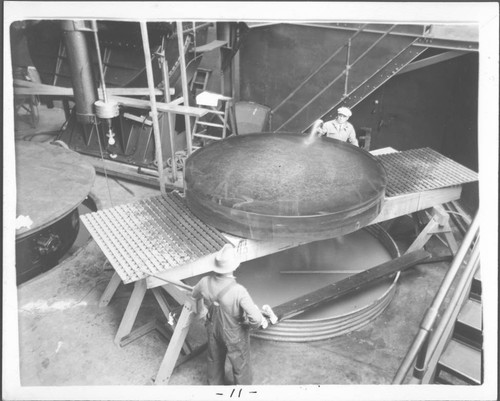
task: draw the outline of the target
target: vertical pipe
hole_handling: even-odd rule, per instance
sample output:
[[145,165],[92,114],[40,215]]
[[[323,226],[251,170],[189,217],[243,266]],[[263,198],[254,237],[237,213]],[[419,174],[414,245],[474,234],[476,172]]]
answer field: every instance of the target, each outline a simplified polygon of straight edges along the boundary
[[346,65],[345,72],[345,79],[344,92],[344,96],[347,96],[348,90],[348,84],[350,65],[350,61],[351,43],[351,39],[349,39],[347,45]]
[[[428,349],[432,352],[436,349],[446,329],[447,325],[451,320],[451,317],[455,311],[453,306],[461,305],[466,294],[467,285],[471,283],[473,277],[477,270],[478,265],[477,262],[479,258],[479,246],[477,239],[466,268],[459,282],[454,290],[453,296],[449,302],[449,307],[444,311],[440,321],[436,328],[434,329],[432,337],[430,339]],[[429,363],[429,357],[427,357],[425,361],[425,366],[422,364],[422,368],[427,367]]]
[[[217,40],[221,40],[227,42],[227,47],[222,47],[220,50],[220,82],[221,94],[225,96],[232,96],[232,71],[231,73],[232,65],[232,60],[228,64],[227,61],[228,57],[231,57],[230,51],[232,46],[231,37],[231,23],[227,22],[217,22],[216,25],[216,36]],[[227,75],[225,70],[229,66],[229,72]]]
[[[189,96],[188,88],[186,70],[186,66],[184,52],[183,36],[182,25],[182,21],[179,21],[176,23],[177,27],[177,35],[179,51],[179,55],[181,71],[182,91],[183,92],[184,104],[187,108],[189,105],[189,101],[188,94]],[[189,157],[192,151],[191,124],[190,123],[190,117],[186,113],[185,118],[185,124],[187,147],[187,153]]]
[[105,83],[104,73],[102,59],[101,55],[99,42],[97,28],[97,24],[95,20],[92,20],[92,27],[94,35],[97,56],[99,69],[100,78],[103,95],[103,99],[106,104],[107,102],[107,95]]
[[60,23],[63,31],[63,36],[67,52],[76,107],[76,113],[77,121],[86,124],[91,124],[95,121],[94,104],[97,99],[97,92],[92,72],[92,67],[89,55],[85,33],[81,31],[79,31],[75,21],[71,20],[65,20]]
[[417,357],[414,368],[413,375],[413,376],[419,380],[421,380],[425,372],[424,371],[424,367],[427,353],[429,344],[429,335],[428,332],[421,347],[417,355]]
[[419,331],[403,361],[393,380],[392,384],[401,384],[406,376],[419,352],[434,324],[438,315],[439,309],[443,302],[458,271],[479,228],[479,216],[477,213],[462,243],[435,296],[430,307],[428,309],[421,322]]
[[[170,103],[171,99],[170,94],[170,86],[168,74],[168,64],[166,56],[166,38],[167,37],[163,36],[162,41],[162,70],[164,85],[164,99],[166,103]],[[175,157],[175,152],[174,127],[172,115],[171,113],[167,113],[168,124],[169,128],[169,136],[171,148],[172,172],[172,180],[173,182],[177,181],[177,169]]]
[[151,57],[149,46],[149,41],[146,22],[142,21],[140,23],[143,45],[144,54],[150,100],[154,134],[156,155],[161,193],[165,194],[166,192],[163,165],[163,160],[161,143],[158,119],[158,113],[156,105],[155,91]]

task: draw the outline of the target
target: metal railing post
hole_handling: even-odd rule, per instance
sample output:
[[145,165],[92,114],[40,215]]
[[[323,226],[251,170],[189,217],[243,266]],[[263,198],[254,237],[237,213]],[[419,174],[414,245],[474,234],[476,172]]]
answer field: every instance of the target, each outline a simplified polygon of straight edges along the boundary
[[345,73],[345,77],[344,94],[343,92],[344,97],[346,97],[348,92],[348,82],[349,78],[350,62],[351,43],[351,39],[348,40],[347,48],[346,63]]
[[[345,44],[340,47],[330,56],[313,72],[300,83],[295,90],[294,90],[286,97],[276,106],[271,110],[271,114],[274,113],[281,107],[291,98],[295,95],[296,92],[300,89],[314,76],[330,62],[339,52],[343,50],[346,46]],[[368,24],[364,24],[358,29],[356,33],[349,38],[349,41],[351,41],[359,35]]]
[[[287,124],[294,119],[305,109],[311,104],[318,98],[322,95],[334,84],[346,73],[347,69],[345,69],[318,93],[304,105],[295,113],[283,123],[274,131],[278,131]],[[351,67],[361,60],[363,58],[382,40],[397,26],[393,25],[393,26],[379,38],[353,62],[350,66]]]

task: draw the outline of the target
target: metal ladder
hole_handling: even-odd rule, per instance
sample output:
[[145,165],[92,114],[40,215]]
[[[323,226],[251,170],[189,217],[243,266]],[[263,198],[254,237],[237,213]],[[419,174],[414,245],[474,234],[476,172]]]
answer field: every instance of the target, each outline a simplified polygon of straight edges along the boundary
[[[196,97],[197,106],[208,110],[207,116],[209,116],[210,120],[202,119],[203,117],[196,117],[192,131],[193,144],[192,149],[195,150],[202,147],[194,144],[196,138],[201,139],[202,144],[206,140],[221,140],[226,138],[228,130],[236,134],[235,129],[235,119],[232,106],[232,98],[220,94],[204,91]],[[218,132],[221,135],[214,135],[214,131]],[[221,122],[213,122],[214,118]]]
[[206,90],[206,89],[212,70],[202,68],[198,68],[195,72],[190,85],[190,91],[195,95]]

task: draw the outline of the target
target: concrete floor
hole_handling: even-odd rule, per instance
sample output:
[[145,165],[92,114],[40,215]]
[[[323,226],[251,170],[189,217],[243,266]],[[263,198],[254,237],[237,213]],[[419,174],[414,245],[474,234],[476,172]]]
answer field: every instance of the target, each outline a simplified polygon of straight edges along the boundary
[[[151,385],[167,347],[167,343],[154,331],[122,348],[114,345],[113,340],[132,289],[131,285],[121,285],[110,304],[102,309],[97,304],[113,272],[104,255],[91,238],[82,248],[55,268],[18,287],[19,345],[21,386]],[[436,292],[448,267],[446,263],[418,265],[402,274],[394,298],[383,314],[361,329],[333,339],[308,343],[282,343],[252,339],[252,359],[255,385],[387,384],[391,382],[417,331],[421,320]],[[102,209],[158,194],[156,189],[97,175],[92,191]],[[205,367],[205,352],[175,369],[170,381],[171,385],[204,385],[206,380]],[[149,292],[137,319],[136,326],[162,315],[153,296]],[[448,249],[434,237],[426,249],[436,256],[449,253]],[[198,343],[203,340],[204,330],[199,323],[190,330],[190,339]],[[400,242],[402,252],[407,244]],[[231,380],[228,370],[228,385]]]

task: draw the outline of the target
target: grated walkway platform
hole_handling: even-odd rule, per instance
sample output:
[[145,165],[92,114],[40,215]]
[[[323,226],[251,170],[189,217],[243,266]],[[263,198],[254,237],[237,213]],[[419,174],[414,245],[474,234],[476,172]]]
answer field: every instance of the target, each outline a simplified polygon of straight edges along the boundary
[[464,166],[429,148],[411,149],[413,150],[382,154],[376,157],[383,165],[387,174],[387,179],[386,198],[409,193],[413,193],[459,185],[478,180],[478,174]]
[[80,216],[81,220],[106,256],[124,283],[131,283],[166,270],[180,266],[215,252],[222,248],[227,241],[223,235],[215,229],[205,224],[190,212],[181,196],[175,192],[154,197]]

